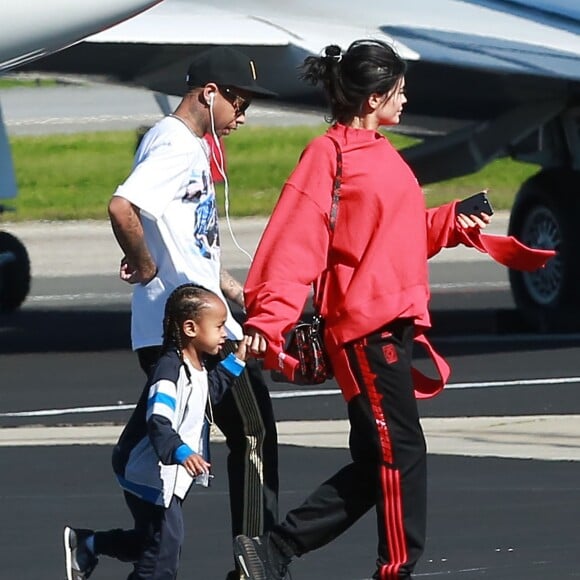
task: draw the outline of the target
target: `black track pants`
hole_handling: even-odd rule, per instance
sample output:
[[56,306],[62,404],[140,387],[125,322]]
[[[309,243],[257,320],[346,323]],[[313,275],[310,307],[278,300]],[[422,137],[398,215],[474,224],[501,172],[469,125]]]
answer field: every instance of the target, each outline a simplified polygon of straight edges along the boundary
[[420,422],[410,371],[414,329],[410,322],[403,320],[390,325],[346,347],[351,369],[361,392],[348,403],[348,412],[351,429],[349,443],[352,461],[313,492],[300,507],[289,512],[282,523],[275,527],[273,539],[279,540],[298,556],[329,543],[353,524],[374,505],[377,513],[378,553],[376,577],[382,580],[409,578],[424,548],[426,529],[426,446]]

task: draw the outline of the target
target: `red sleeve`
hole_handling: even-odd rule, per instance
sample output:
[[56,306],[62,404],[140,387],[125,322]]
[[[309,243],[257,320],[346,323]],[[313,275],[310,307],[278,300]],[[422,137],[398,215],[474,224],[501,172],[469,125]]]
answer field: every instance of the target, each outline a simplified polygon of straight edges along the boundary
[[556,251],[539,249],[527,247],[512,236],[506,236],[485,234],[475,230],[466,231],[459,228],[458,233],[461,243],[469,247],[473,247],[481,252],[486,253],[496,262],[512,269],[522,271],[531,272],[544,267],[548,260],[556,255]]
[[284,343],[284,335],[300,317],[314,281],[326,267],[329,240],[328,214],[330,209],[335,166],[335,149],[329,139],[317,139],[305,150],[296,168],[285,185],[256,251],[245,285],[245,302],[248,315],[246,326],[256,329],[268,339],[269,345],[275,352],[280,352]]
[[457,231],[456,222],[455,209],[456,201],[431,209],[428,209],[426,213],[427,239],[427,249],[428,259],[437,254],[443,248],[449,248],[457,246],[461,241]]
[[524,245],[512,236],[502,236],[486,234],[476,229],[470,230],[465,230],[457,224],[455,209],[458,200],[427,211],[428,251],[428,257],[432,257],[444,247],[448,248],[462,244],[468,247],[472,247],[483,253],[487,253],[493,260],[512,269],[524,271],[534,271],[543,267],[549,259],[555,255],[555,251],[530,248]]

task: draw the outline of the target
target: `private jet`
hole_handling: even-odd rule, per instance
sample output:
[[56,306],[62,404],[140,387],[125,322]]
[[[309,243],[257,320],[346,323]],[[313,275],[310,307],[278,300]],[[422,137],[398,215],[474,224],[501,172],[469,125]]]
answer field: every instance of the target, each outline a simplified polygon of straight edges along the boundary
[[511,214],[509,232],[530,246],[558,250],[546,267],[534,273],[509,272],[514,299],[525,319],[536,328],[557,328],[580,303],[580,277],[576,269],[580,259],[580,230],[576,225],[580,212],[580,7],[568,0],[413,0],[373,3],[362,8],[351,0],[290,0],[280,4],[269,0],[167,0],[153,9],[37,62],[31,68],[92,76],[103,80],[148,88],[160,95],[181,95],[184,89],[183,73],[195,52],[216,45],[233,45],[259,62],[261,84],[277,92],[280,102],[298,105],[323,106],[320,94],[299,81],[296,69],[309,54],[318,54],[330,42],[346,48],[355,38],[381,38],[391,43],[408,62],[406,113],[425,119],[442,119],[447,130],[403,151],[423,185],[473,172],[504,155],[538,164],[539,172],[520,186]]

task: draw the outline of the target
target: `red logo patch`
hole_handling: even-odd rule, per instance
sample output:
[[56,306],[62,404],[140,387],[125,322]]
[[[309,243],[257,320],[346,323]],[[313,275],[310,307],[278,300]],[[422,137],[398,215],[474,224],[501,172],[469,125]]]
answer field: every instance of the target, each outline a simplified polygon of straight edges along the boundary
[[392,344],[388,344],[383,347],[383,351],[387,364],[395,364],[398,360],[398,355],[395,346]]

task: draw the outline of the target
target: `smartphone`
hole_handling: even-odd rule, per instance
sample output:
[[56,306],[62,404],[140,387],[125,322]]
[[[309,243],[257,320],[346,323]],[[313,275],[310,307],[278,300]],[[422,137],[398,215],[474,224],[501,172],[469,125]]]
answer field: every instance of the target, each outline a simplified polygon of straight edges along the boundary
[[214,478],[214,475],[209,473],[202,473],[196,476],[195,475],[194,480],[193,480],[195,484],[200,485],[204,487],[209,487],[212,479]]
[[489,216],[492,216],[494,212],[492,207],[486,195],[486,191],[481,191],[457,203],[456,208],[456,214],[463,214],[468,216],[473,214],[478,216],[483,213]]

